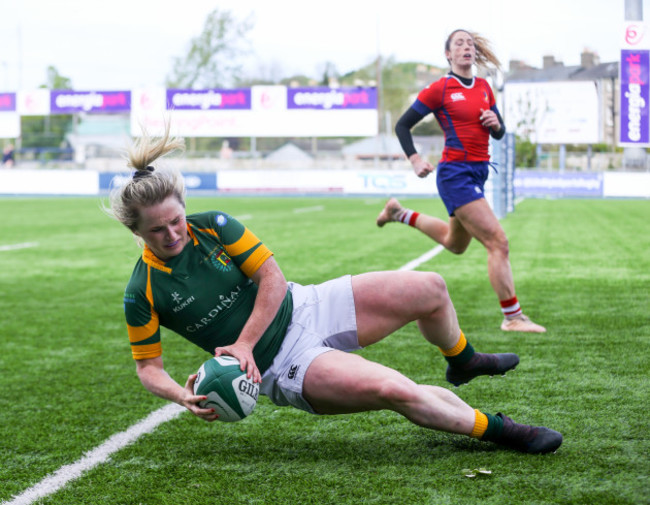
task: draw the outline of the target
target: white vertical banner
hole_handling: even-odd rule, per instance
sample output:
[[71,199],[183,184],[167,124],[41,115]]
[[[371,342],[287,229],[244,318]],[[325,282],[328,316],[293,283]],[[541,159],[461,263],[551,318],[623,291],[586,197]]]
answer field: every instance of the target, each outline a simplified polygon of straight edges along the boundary
[[16,111],[16,93],[7,92],[5,93],[0,93],[0,138],[16,138],[20,136],[20,117]]
[[16,111],[22,116],[33,116],[50,115],[50,89],[36,89],[38,90],[18,91],[16,95]]
[[0,112],[0,138],[6,139],[9,138],[17,138],[21,136],[20,117],[17,113],[13,112]]

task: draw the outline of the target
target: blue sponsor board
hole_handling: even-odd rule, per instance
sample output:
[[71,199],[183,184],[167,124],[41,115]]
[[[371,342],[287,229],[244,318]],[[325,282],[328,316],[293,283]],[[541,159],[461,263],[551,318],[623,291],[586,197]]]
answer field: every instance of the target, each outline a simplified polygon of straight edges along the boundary
[[95,113],[108,113],[127,112],[131,110],[131,91],[92,91],[84,92],[69,90],[52,90],[50,93],[50,104],[51,114],[71,114],[80,112]]
[[516,170],[514,180],[515,196],[522,197],[548,196],[555,197],[603,197],[603,173],[564,173],[522,170]]
[[376,109],[378,103],[377,88],[352,88],[348,87],[338,88],[319,87],[313,88],[289,88],[287,91],[287,109],[316,109],[320,110],[341,109],[347,110],[354,109]]
[[16,112],[16,93],[0,93],[0,112]]
[[219,89],[199,90],[169,89],[166,91],[167,97],[167,108],[171,110],[251,110],[251,88],[241,88],[239,89]]
[[[210,173],[195,172],[191,173],[182,173],[184,179],[185,185],[188,192],[195,191],[215,191],[217,186],[216,173]],[[99,174],[99,185],[100,191],[107,191],[123,185],[131,179],[132,175],[128,173],[105,172]]]
[[650,50],[625,50],[621,50],[620,78],[620,142],[626,145],[633,145],[646,146],[650,144],[650,84],[647,79],[650,71]]

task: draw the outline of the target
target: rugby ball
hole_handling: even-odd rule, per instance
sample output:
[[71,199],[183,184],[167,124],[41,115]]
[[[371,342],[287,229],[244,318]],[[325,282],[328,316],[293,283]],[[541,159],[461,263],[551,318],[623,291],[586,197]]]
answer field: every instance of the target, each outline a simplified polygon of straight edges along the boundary
[[259,393],[259,384],[246,377],[246,372],[241,371],[239,360],[231,356],[220,356],[209,359],[202,364],[197,373],[197,377],[194,383],[194,391],[195,395],[207,396],[207,399],[200,402],[202,408],[214,408],[218,416],[217,420],[225,422],[233,422],[241,420],[251,414],[256,405]]

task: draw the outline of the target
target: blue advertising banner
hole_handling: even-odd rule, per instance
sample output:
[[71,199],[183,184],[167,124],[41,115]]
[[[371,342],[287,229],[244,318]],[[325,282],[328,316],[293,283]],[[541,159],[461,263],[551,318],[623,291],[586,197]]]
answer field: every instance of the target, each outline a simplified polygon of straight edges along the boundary
[[338,88],[318,87],[316,88],[289,88],[287,98],[287,109],[319,109],[323,110],[336,109],[377,109],[377,88]]
[[0,112],[16,112],[16,93],[0,93]]
[[240,89],[213,89],[205,90],[169,89],[166,91],[167,101],[167,109],[182,110],[251,110],[251,88],[242,88]]
[[620,144],[643,146],[650,145],[650,85],[648,81],[650,74],[650,51],[643,49],[623,49],[621,52],[620,73]]
[[566,173],[520,170],[517,170],[514,178],[515,196],[520,197],[548,196],[553,197],[595,197],[599,198],[603,196],[603,173]]
[[[207,173],[198,172],[194,173],[182,173],[184,179],[185,185],[188,192],[195,191],[216,191],[217,184],[216,180],[217,178],[216,173]],[[117,187],[121,187],[131,179],[132,175],[128,173],[104,172],[99,174],[99,191],[108,191]]]
[[105,113],[128,112],[131,110],[131,91],[92,91],[84,92],[68,90],[52,90],[50,93],[50,108],[51,114],[70,114],[78,112],[97,113]]

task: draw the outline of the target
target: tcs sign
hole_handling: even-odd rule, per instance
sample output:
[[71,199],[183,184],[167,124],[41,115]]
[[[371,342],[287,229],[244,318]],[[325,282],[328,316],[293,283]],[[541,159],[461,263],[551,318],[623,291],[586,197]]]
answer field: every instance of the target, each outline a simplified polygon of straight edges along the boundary
[[382,192],[386,191],[401,190],[406,189],[407,185],[406,175],[402,174],[393,174],[371,173],[369,174],[359,174],[362,181],[362,185],[364,189],[372,192],[373,190]]

